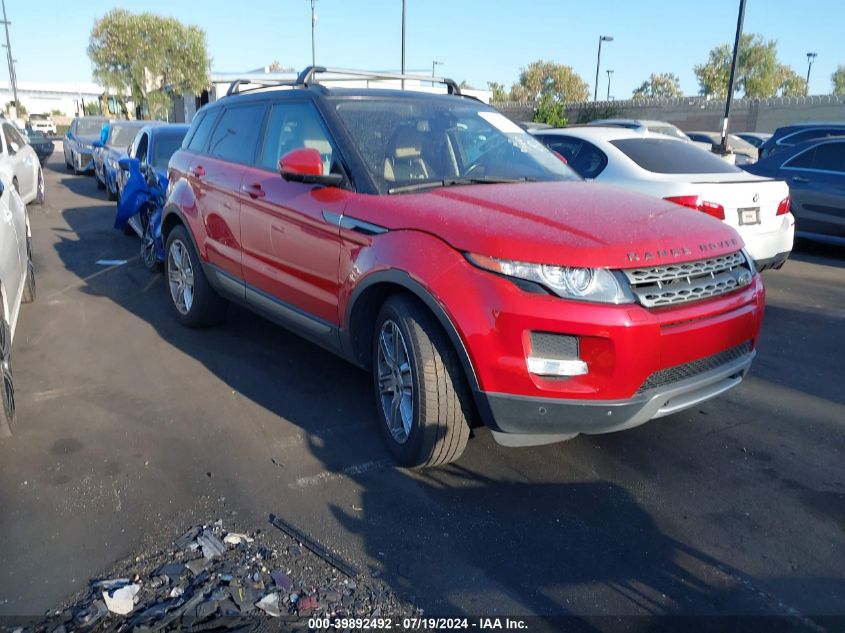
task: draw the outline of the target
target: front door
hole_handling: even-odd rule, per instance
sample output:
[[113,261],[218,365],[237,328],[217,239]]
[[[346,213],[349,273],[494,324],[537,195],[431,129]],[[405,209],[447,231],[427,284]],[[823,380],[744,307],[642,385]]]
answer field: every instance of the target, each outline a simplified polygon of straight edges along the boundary
[[241,190],[241,210],[244,275],[248,290],[252,287],[259,294],[253,299],[266,305],[267,300],[281,303],[281,310],[290,308],[333,325],[338,324],[338,267],[340,244],[338,220],[342,214],[351,193],[343,188],[323,187],[283,180],[278,171],[278,159],[291,150],[304,147],[318,149],[323,157],[324,173],[339,169],[336,149],[315,106],[309,101],[276,103],[271,108],[260,153],[254,166],[245,170]]

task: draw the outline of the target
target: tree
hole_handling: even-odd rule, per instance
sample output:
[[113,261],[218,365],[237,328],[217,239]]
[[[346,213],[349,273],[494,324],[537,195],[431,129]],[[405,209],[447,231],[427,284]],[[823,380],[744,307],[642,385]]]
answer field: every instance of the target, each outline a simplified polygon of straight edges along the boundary
[[94,66],[94,76],[107,88],[123,94],[128,93],[133,101],[153,116],[164,117],[170,106],[172,94],[197,94],[209,84],[210,61],[206,51],[205,33],[197,26],[187,26],[175,19],[148,13],[134,14],[124,9],[115,9],[96,21],[90,36],[88,54]]
[[678,76],[673,73],[663,73],[657,74],[651,73],[649,80],[645,81],[637,88],[633,92],[634,99],[647,98],[673,98],[683,96]]
[[808,87],[806,79],[787,66],[780,66],[781,76],[780,91],[782,96],[790,97],[805,96],[808,94]]
[[513,84],[510,96],[513,101],[538,101],[545,97],[550,97],[561,102],[575,102],[586,101],[589,97],[589,86],[571,67],[541,60],[537,60],[521,70],[518,83]]
[[[789,67],[779,63],[777,57],[777,43],[773,40],[765,41],[760,34],[743,34],[741,38],[735,80],[735,90],[742,90],[746,97],[759,98],[775,96],[779,90],[795,90],[797,85],[790,75],[788,86],[784,85],[787,79],[785,69],[793,73]],[[726,97],[727,93],[732,56],[732,47],[728,44],[721,44],[710,51],[707,62],[693,68],[699,82],[701,94],[718,97]]]
[[487,82],[488,90],[492,91],[491,102],[503,102],[508,100],[509,96],[504,87],[504,85],[498,82]]
[[836,71],[832,74],[831,78],[833,86],[833,95],[845,95],[845,65],[839,65]]
[[99,101],[91,101],[84,104],[83,110],[83,114],[87,116],[98,116],[103,114],[101,105]]
[[464,89],[473,90],[475,89],[472,85],[471,86],[467,80],[462,80],[459,85],[459,88]]
[[562,101],[556,100],[552,95],[545,95],[540,98],[539,103],[534,112],[533,119],[534,122],[545,123],[557,128],[566,126],[568,122],[565,105]]

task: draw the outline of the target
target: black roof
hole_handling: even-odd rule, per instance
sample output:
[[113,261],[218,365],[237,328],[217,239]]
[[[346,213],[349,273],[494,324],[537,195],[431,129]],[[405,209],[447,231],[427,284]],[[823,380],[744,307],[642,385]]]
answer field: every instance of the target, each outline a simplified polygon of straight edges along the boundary
[[480,102],[474,97],[463,95],[457,95],[432,93],[410,90],[375,88],[331,88],[318,84],[312,84],[307,86],[295,87],[269,86],[224,96],[205,107],[211,108],[218,104],[245,103],[277,99],[292,98],[299,95],[308,94],[313,97],[334,98],[376,98],[385,99],[392,98],[426,100],[447,100],[452,101],[457,99],[470,100]]

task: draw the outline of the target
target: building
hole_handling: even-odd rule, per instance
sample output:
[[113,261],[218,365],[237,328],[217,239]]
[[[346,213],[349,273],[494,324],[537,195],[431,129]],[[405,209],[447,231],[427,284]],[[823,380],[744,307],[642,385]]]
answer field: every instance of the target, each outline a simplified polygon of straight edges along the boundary
[[[103,87],[93,82],[78,82],[56,83],[19,81],[17,85],[18,99],[26,109],[28,113],[41,113],[48,114],[58,111],[67,117],[74,117],[81,113],[84,104],[98,101],[104,92]],[[0,99],[4,105],[15,100],[9,81],[2,81],[0,85]]]

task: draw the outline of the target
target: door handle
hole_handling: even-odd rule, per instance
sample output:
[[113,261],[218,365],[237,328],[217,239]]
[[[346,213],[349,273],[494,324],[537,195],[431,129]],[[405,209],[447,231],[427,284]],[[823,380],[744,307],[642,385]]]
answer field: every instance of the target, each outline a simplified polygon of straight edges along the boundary
[[254,183],[251,185],[244,185],[240,188],[242,192],[248,194],[251,198],[255,199],[260,198],[264,198],[266,194],[259,183]]
[[205,176],[205,171],[203,165],[198,165],[193,169],[189,169],[188,174],[194,177],[200,178]]
[[807,183],[809,182],[807,178],[799,176],[795,176],[790,179],[794,182],[799,183]]

